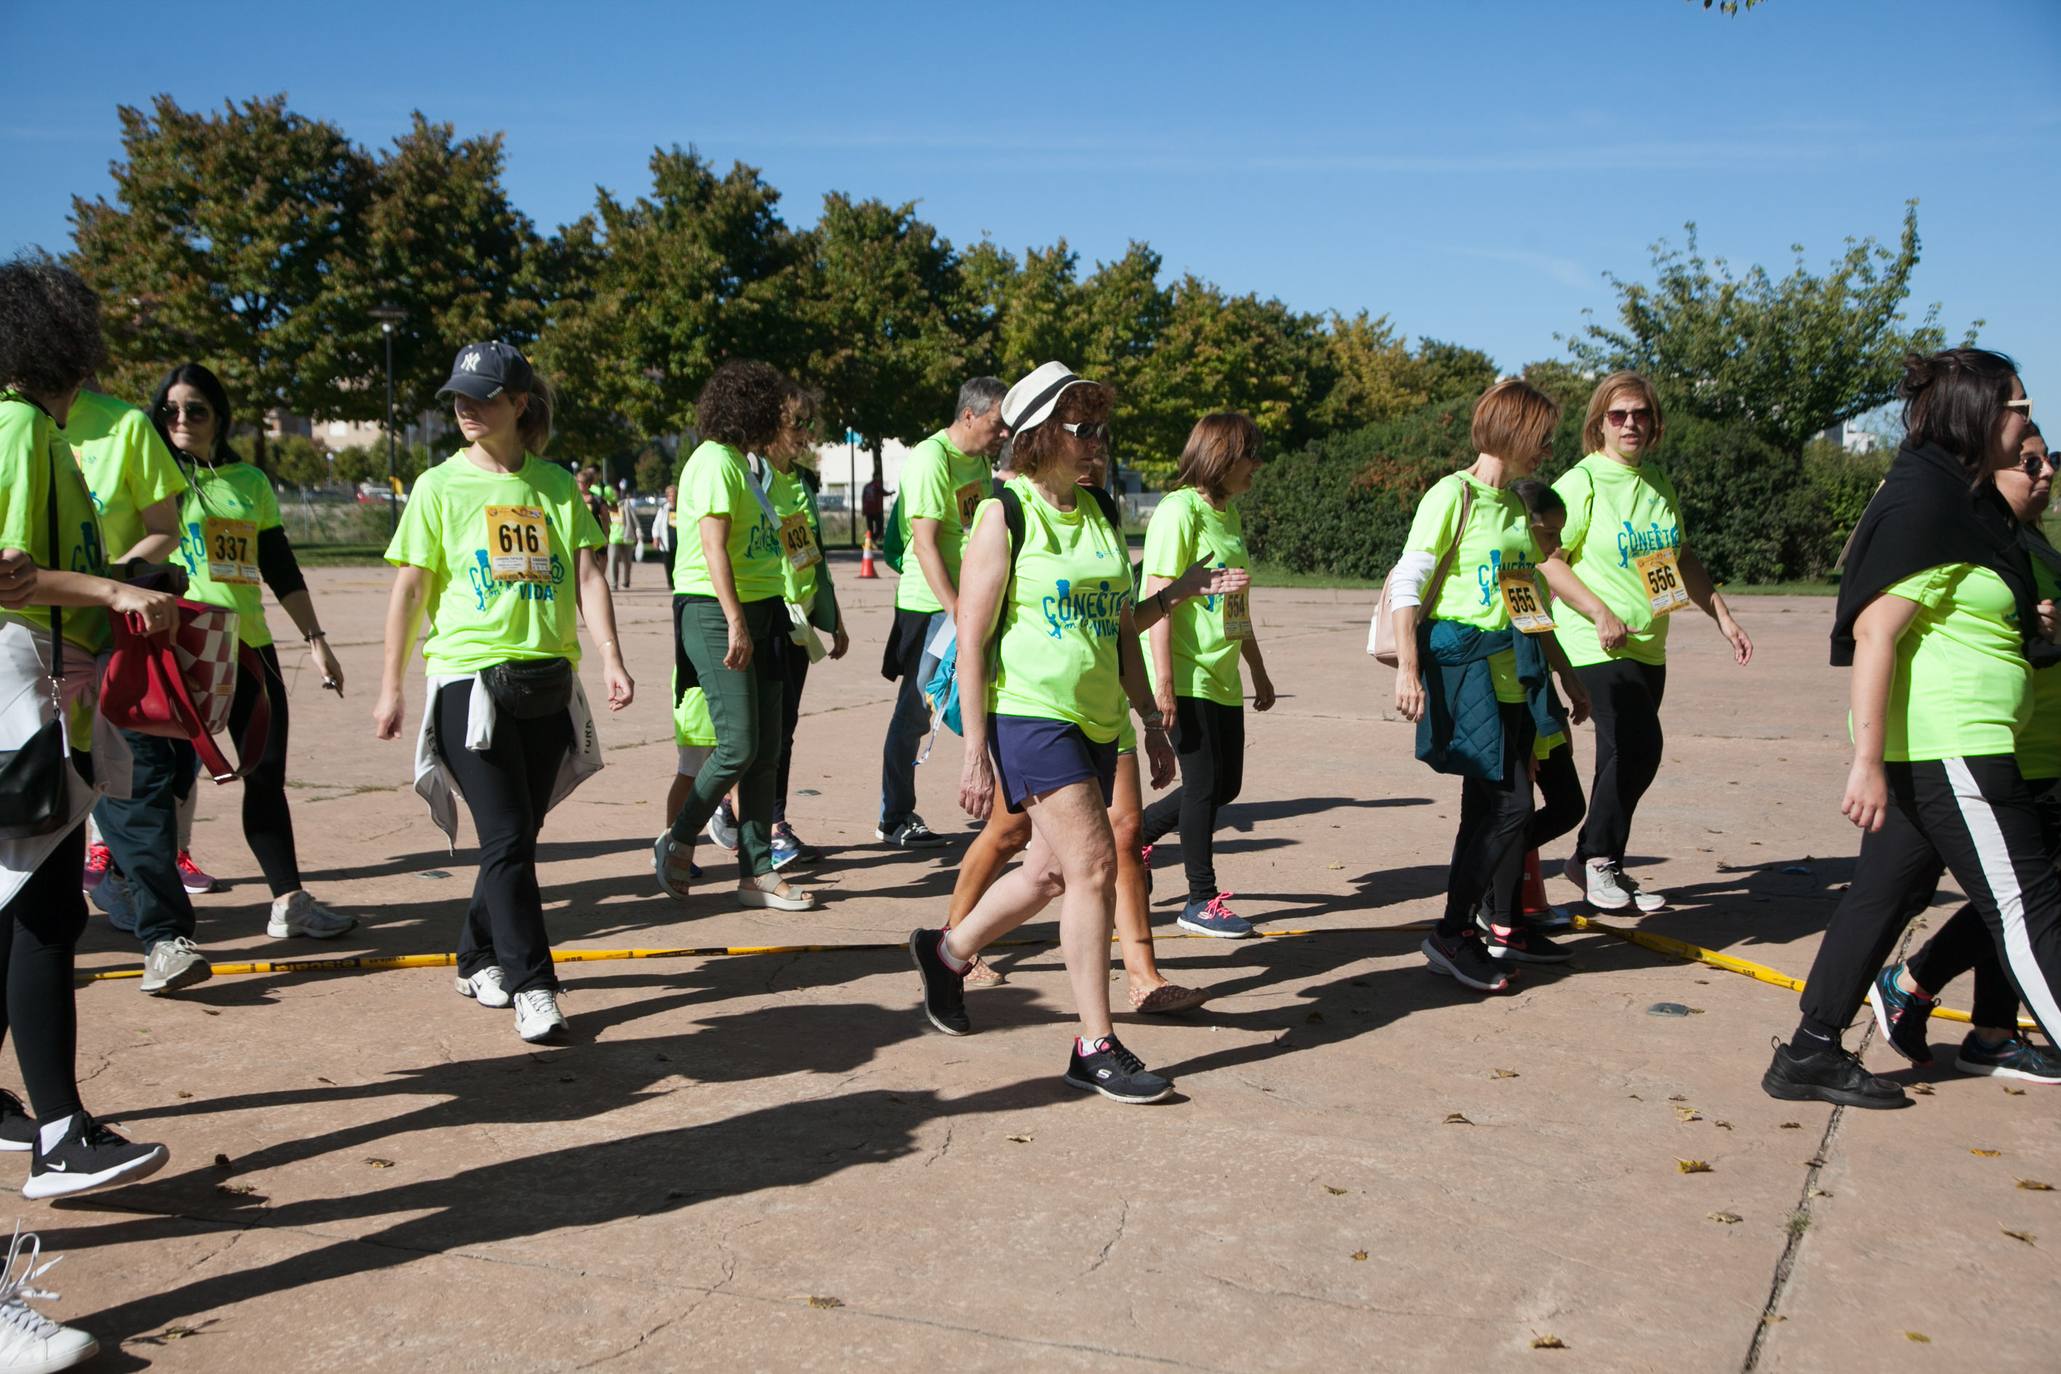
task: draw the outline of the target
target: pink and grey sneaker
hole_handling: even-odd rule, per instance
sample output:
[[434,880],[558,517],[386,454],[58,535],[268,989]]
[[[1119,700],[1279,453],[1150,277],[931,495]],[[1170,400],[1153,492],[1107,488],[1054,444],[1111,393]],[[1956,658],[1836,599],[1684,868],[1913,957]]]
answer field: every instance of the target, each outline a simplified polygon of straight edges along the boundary
[[1177,922],[1180,928],[1195,934],[1219,938],[1248,938],[1256,932],[1253,923],[1230,910],[1225,901],[1234,894],[1223,892],[1206,901],[1190,900]]
[[182,850],[177,857],[176,864],[185,891],[191,895],[202,895],[216,891],[219,885],[217,879],[200,868],[192,859],[189,852]]
[[112,866],[111,852],[105,843],[92,843],[88,848],[86,860],[82,872],[82,890],[87,893],[95,891],[107,876]]

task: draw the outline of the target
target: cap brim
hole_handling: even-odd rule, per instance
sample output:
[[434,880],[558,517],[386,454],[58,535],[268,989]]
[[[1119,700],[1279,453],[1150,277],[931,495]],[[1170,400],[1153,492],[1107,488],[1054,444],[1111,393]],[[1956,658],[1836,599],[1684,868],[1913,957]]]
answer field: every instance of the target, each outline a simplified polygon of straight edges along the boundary
[[504,390],[503,385],[486,378],[468,374],[459,374],[450,378],[436,393],[438,400],[450,394],[462,394],[472,399],[483,401],[494,399]]
[[1048,398],[1042,398],[1034,410],[1006,428],[1010,438],[1023,433],[1049,420],[1056,410],[1058,402],[1066,392],[1077,386],[1091,386],[1097,384],[1091,379],[1076,376],[1068,379]]

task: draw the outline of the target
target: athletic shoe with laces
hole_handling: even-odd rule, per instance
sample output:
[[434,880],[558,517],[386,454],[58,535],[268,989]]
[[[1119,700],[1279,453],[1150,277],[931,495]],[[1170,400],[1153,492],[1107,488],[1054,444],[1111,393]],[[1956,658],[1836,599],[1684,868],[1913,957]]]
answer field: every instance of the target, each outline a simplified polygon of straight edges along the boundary
[[123,875],[109,870],[100,883],[88,892],[93,906],[108,916],[112,928],[133,936],[138,930],[137,916],[127,880]]
[[106,844],[97,842],[89,845],[82,873],[82,891],[92,893],[106,877],[112,866],[111,852]]
[[1771,1063],[1761,1082],[1767,1095],[1781,1100],[1816,1101],[1869,1109],[1899,1108],[1912,1104],[1898,1083],[1868,1072],[1856,1055],[1831,1042],[1826,1050],[1800,1054],[1789,1044],[1777,1041]]
[[972,1027],[964,1006],[964,974],[953,970],[945,963],[939,947],[945,931],[932,929],[916,929],[910,936],[909,945],[913,962],[921,982],[924,1011],[929,1020],[938,1030],[949,1035],[960,1036],[970,1034]]
[[304,890],[297,890],[272,902],[266,930],[270,937],[280,939],[298,936],[324,940],[338,938],[354,928],[357,920],[325,906]]
[[131,1142],[81,1109],[68,1120],[64,1133],[52,1150],[43,1150],[39,1134],[33,1143],[30,1173],[22,1191],[31,1200],[64,1196],[96,1188],[129,1184],[156,1173],[170,1158],[162,1144]]
[[199,868],[187,851],[181,850],[177,856],[176,865],[185,891],[191,895],[203,895],[216,891],[219,885],[216,878]]
[[921,817],[913,814],[891,829],[876,828],[876,838],[896,847],[907,849],[932,848],[942,847],[948,843],[946,839],[930,830]]
[[1508,986],[1510,974],[1489,956],[1481,939],[1473,931],[1464,932],[1456,937],[1446,937],[1434,931],[1419,945],[1432,971],[1455,979],[1464,986],[1483,992],[1500,992]]
[[1223,892],[1205,901],[1189,900],[1177,923],[1180,928],[1195,934],[1220,938],[1245,938],[1253,935],[1255,928],[1251,921],[1236,914],[1224,903],[1234,894]]
[[1520,916],[1518,924],[1537,932],[1552,934],[1565,933],[1574,929],[1573,913],[1565,906],[1549,905],[1541,911],[1526,911]]
[[1635,906],[1642,915],[1666,908],[1666,897],[1659,892],[1645,891],[1636,881],[1624,873],[1620,864],[1608,858],[1591,858],[1584,864],[1584,887],[1588,902],[1598,910],[1619,911]]
[[1173,1091],[1173,1081],[1151,1071],[1113,1035],[1097,1038],[1088,1054],[1083,1054],[1078,1039],[1074,1044],[1064,1079],[1065,1083],[1080,1089],[1097,1092],[1106,1097],[1123,1103],[1142,1104],[1160,1101]]
[[18,1220],[0,1286],[0,1370],[13,1374],[48,1374],[80,1364],[98,1352],[97,1340],[86,1332],[51,1321],[28,1305],[28,1299],[56,1301],[60,1295],[34,1287],[34,1282],[56,1265],[61,1257],[40,1263],[40,1240],[34,1233],[23,1234]]
[[1897,986],[1897,978],[1905,966],[1899,963],[1879,973],[1866,995],[1883,1037],[1896,1052],[1914,1064],[1929,1065],[1933,1059],[1927,1035],[1930,1015],[1938,1004],[1936,1000],[1904,992]]
[[771,865],[777,871],[796,863],[812,863],[819,858],[818,852],[812,847],[801,841],[789,824],[783,821],[773,825],[770,841]]
[[212,967],[187,936],[177,936],[152,943],[145,957],[144,973],[140,984],[141,990],[150,995],[160,995],[178,991],[205,981],[213,976]]
[[460,995],[473,999],[481,1006],[494,1009],[504,1009],[512,1005],[512,999],[505,989],[503,972],[497,965],[490,964],[469,977],[461,975],[454,978],[454,988]]
[[2007,1078],[2048,1085],[2061,1084],[2061,1055],[2032,1043],[2022,1035],[2014,1035],[1997,1045],[1986,1045],[1972,1031],[1964,1040],[1955,1060],[1955,1068],[1963,1073]]
[[515,993],[512,998],[515,1009],[516,1028],[520,1038],[529,1043],[546,1043],[562,1039],[568,1031],[567,1021],[558,1007],[554,990],[547,987],[532,987]]
[[0,1151],[15,1152],[27,1152],[33,1149],[35,1134],[35,1124],[24,1103],[12,1092],[0,1088]]
[[726,798],[710,817],[704,830],[708,838],[719,847],[731,853],[738,849],[740,840],[738,822]]
[[1531,964],[1557,964],[1572,960],[1572,953],[1558,946],[1540,929],[1531,925],[1499,926],[1488,921],[1485,915],[1478,914],[1476,923],[1481,932],[1486,952],[1491,959]]

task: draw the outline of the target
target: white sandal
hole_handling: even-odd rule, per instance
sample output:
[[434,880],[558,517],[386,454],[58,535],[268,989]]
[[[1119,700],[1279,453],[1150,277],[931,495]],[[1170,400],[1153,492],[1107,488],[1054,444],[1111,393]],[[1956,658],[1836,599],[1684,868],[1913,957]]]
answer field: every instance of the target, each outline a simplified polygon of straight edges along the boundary
[[780,890],[786,886],[777,874],[770,873],[747,880],[747,884],[736,891],[740,905],[750,908],[765,908],[796,912],[816,909],[815,895],[810,890],[787,887],[785,893]]

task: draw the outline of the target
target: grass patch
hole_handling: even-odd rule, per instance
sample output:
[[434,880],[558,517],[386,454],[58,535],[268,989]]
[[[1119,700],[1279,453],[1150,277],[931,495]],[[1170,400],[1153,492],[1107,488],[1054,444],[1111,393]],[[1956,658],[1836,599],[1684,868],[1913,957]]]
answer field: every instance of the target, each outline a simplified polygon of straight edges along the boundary
[[384,566],[384,543],[363,544],[294,545],[295,560],[303,566],[326,567]]
[[1340,576],[1322,572],[1297,572],[1275,563],[1259,562],[1251,568],[1254,584],[1264,587],[1363,590],[1379,590],[1380,582],[1361,578]]
[[1745,584],[1741,583],[1723,584],[1720,589],[1727,597],[1750,596],[1803,596],[1836,597],[1840,588],[1836,582],[1813,580],[1804,580],[1759,584]]

